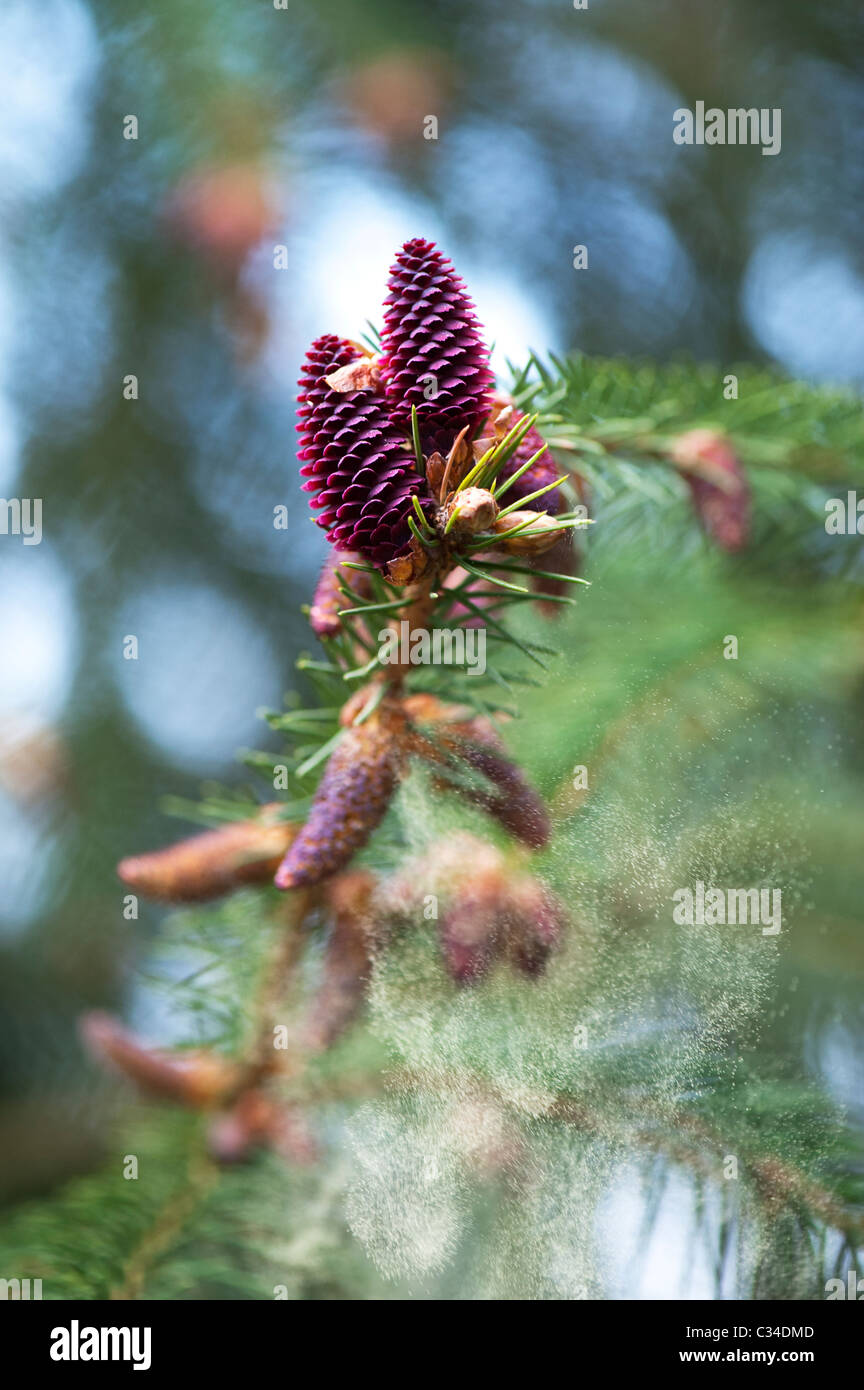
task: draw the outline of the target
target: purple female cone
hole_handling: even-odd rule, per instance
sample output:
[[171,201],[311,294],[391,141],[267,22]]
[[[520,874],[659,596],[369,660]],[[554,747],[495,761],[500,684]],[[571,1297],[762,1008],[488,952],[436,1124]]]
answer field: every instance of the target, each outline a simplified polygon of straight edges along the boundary
[[412,406],[416,408],[424,452],[439,450],[445,457],[456,435],[467,425],[471,435],[489,412],[493,377],[488,365],[488,352],[471,299],[449,260],[430,242],[418,237],[405,243],[391,270],[383,336],[383,372],[392,421],[410,429]]
[[356,551],[381,569],[408,549],[412,535],[407,521],[420,484],[413,457],[399,429],[390,422],[385,397],[372,389],[339,392],[331,387],[325,378],[364,355],[354,343],[326,334],[315,341],[307,353],[299,383],[298,430],[301,436],[300,459],[304,490],[312,494],[311,506],[318,512],[317,523],[326,530],[329,541],[344,550]]

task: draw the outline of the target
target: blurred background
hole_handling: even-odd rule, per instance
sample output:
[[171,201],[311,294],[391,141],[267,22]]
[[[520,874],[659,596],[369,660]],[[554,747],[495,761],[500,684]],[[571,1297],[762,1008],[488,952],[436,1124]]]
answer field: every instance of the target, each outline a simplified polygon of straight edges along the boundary
[[[468,283],[502,366],[531,349],[772,363],[809,381],[864,385],[864,12],[859,0],[594,0],[581,12],[564,0],[290,1],[154,0],[133,8],[119,0],[4,0],[0,16],[4,94],[0,133],[0,495],[43,499],[43,543],[0,538],[0,1183],[7,1198],[37,1193],[93,1163],[102,1146],[102,1118],[90,1106],[74,1020],[86,1007],[112,1007],[164,1042],[172,1028],[129,969],[143,959],[163,914],[143,904],[138,921],[125,921],[114,865],[122,855],[169,841],[185,827],[162,814],[165,796],[196,798],[203,783],[243,781],[235,750],[270,739],[255,710],[280,704],[309,633],[302,615],[325,544],[306,516],[294,459],[293,392],[307,341],[325,330],[355,336],[378,315],[393,251],[409,235],[438,240]],[[782,155],[764,158],[758,148],[680,148],[672,143],[672,111],[696,103],[783,108]],[[274,509],[285,504],[305,517],[288,532],[273,527]],[[835,1040],[832,1064],[846,1095],[850,1054]],[[589,270],[572,269],[574,245],[588,246]],[[127,636],[138,638],[138,660],[123,659]]]

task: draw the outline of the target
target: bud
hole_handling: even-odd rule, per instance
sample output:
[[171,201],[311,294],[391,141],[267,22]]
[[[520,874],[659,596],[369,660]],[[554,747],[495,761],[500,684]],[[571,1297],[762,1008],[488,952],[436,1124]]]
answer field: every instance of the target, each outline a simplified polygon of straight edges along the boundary
[[109,1015],[95,1011],[82,1017],[80,1028],[83,1039],[94,1056],[100,1061],[109,1061],[148,1094],[192,1108],[212,1108],[225,1099],[238,1084],[240,1073],[236,1064],[213,1052],[205,1051],[170,1053],[147,1047]]
[[262,808],[257,819],[235,822],[195,836],[156,852],[124,859],[117,867],[118,876],[136,892],[152,898],[173,902],[203,901],[220,896],[242,885],[268,882],[297,833],[297,826],[280,818],[280,803],[270,803]]
[[446,522],[449,526],[455,543],[491,528],[498,514],[498,505],[490,492],[481,488],[469,487],[455,494],[445,510]]
[[[496,547],[518,555],[532,556],[542,554],[554,545],[562,533],[561,527],[548,513],[526,510],[513,512],[497,519],[492,527],[498,538],[495,543]],[[515,528],[525,525],[526,529],[514,535],[507,534]]]

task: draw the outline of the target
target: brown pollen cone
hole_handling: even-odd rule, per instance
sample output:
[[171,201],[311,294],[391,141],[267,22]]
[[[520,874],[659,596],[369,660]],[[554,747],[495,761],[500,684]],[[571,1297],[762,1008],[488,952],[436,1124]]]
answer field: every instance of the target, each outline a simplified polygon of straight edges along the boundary
[[298,1106],[288,1104],[259,1088],[252,1088],[241,1093],[233,1104],[213,1119],[208,1136],[209,1149],[214,1159],[223,1164],[247,1162],[256,1149],[271,1148],[287,1160],[305,1166],[318,1158],[318,1151],[304,1115]]
[[303,1042],[312,1051],[324,1051],[350,1026],[363,1006],[371,968],[375,939],[371,901],[377,883],[374,875],[361,869],[344,873],[331,881],[327,896],[334,918],[325,952],[321,985],[311,1005],[303,1030]]
[[479,788],[451,788],[465,796],[496,819],[511,836],[535,850],[545,848],[550,837],[550,824],[547,810],[540,796],[527,780],[519,767],[509,759],[494,724],[488,719],[481,716],[467,722],[442,727],[439,738],[446,748],[493,784],[489,791]]
[[351,600],[345,596],[339,585],[339,578],[356,593],[358,600],[368,598],[372,592],[368,574],[345,567],[344,561],[361,562],[361,557],[354,552],[340,550],[334,547],[327,555],[317,582],[309,617],[310,624],[318,637],[328,638],[337,636],[342,629],[342,624],[338,615],[340,610],[352,606]]
[[722,550],[733,553],[746,547],[750,528],[750,490],[745,473],[728,439],[718,431],[707,429],[695,429],[681,436],[675,441],[672,458],[690,490],[694,509],[703,528]]
[[123,859],[117,867],[118,877],[138,894],[170,902],[196,902],[218,897],[242,885],[268,882],[297,833],[297,826],[279,818],[280,803],[271,803],[263,807],[255,819],[234,822],[200,834],[155,852]]
[[408,862],[395,874],[381,883],[374,899],[379,915],[405,923],[415,920],[428,893],[440,899],[442,905],[438,928],[440,947],[448,973],[460,984],[475,984],[500,957],[530,976],[540,975],[566,927],[566,911],[552,892],[538,879],[514,867],[499,849],[465,832],[434,841],[422,856]]
[[275,885],[282,889],[315,885],[344,867],[377,827],[386,813],[402,769],[405,753],[405,718],[397,706],[385,701],[365,723],[348,728],[329,759],[318,787],[308,819],[291,845],[276,873]]
[[536,976],[542,973],[565,928],[566,917],[562,904],[540,881],[526,874],[513,874],[502,857],[472,855],[473,869],[470,875],[462,877],[447,907],[440,925],[441,947],[449,973],[460,984],[474,983],[486,973],[496,958],[505,957],[515,967],[527,975]]
[[108,1014],[94,1012],[83,1016],[80,1025],[81,1034],[90,1051],[100,1061],[108,1061],[148,1094],[192,1108],[210,1109],[221,1103],[238,1084],[240,1074],[237,1065],[215,1053],[205,1051],[170,1053],[148,1047]]
[[490,875],[479,872],[470,886],[465,886],[448,908],[440,923],[440,938],[442,951],[448,972],[457,983],[468,984],[480,979],[488,970],[496,954],[498,938],[502,928],[501,913],[501,895],[497,872]]
[[508,885],[507,902],[508,933],[507,948],[511,962],[526,974],[536,975],[542,972],[550,955],[561,939],[566,923],[566,916],[562,904],[538,879],[525,875]]
[[444,908],[439,924],[439,937],[442,954],[449,974],[457,983],[468,984],[475,982],[487,972],[498,953],[504,924],[501,908],[506,894],[506,862],[495,847],[469,835],[447,837],[433,847],[427,861],[413,869],[409,866],[409,874],[415,888],[431,870],[431,889],[444,898]]

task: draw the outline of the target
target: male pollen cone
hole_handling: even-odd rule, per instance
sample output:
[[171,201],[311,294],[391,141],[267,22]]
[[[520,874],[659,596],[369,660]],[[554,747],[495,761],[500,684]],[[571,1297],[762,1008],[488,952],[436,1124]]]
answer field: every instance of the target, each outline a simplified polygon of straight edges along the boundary
[[508,929],[508,953],[513,964],[526,974],[537,975],[543,971],[550,955],[560,941],[566,925],[566,916],[562,904],[538,879],[523,875],[509,886],[507,901]]
[[242,885],[268,882],[297,832],[297,825],[278,819],[279,803],[271,803],[263,807],[257,818],[227,824],[154,852],[123,859],[116,870],[123,882],[144,896],[172,902],[196,902],[218,897]]
[[313,886],[344,866],[375,830],[387,811],[404,759],[404,720],[383,707],[361,725],[348,728],[329,759],[317,790],[309,816],[279,867],[274,882],[279,889]]
[[481,789],[460,789],[462,793],[496,819],[511,836],[537,851],[547,846],[551,829],[547,810],[540,796],[527,780],[519,767],[508,758],[494,725],[487,719],[479,717],[461,724],[455,724],[441,730],[440,736],[446,747],[492,783],[493,787],[487,792]]
[[209,1129],[208,1146],[212,1157],[220,1164],[234,1164],[249,1161],[254,1150],[265,1148],[272,1149],[290,1162],[308,1165],[318,1157],[318,1150],[300,1106],[285,1103],[260,1088],[251,1088],[241,1092],[232,1105],[215,1116]]
[[440,937],[442,950],[449,973],[460,984],[472,983],[485,974],[497,957],[504,956],[523,973],[533,976],[541,974],[560,939],[565,925],[565,915],[561,904],[540,881],[528,875],[510,875],[502,861],[500,870],[476,873],[460,885],[441,922]]
[[361,348],[332,334],[317,338],[306,355],[299,384],[297,429],[302,439],[299,454],[304,491],[311,493],[311,507],[321,513],[316,519],[334,545],[358,552],[380,568],[406,551],[412,538],[407,518],[420,485],[414,458],[404,434],[390,421],[384,395],[370,389],[343,391],[333,388],[325,379],[363,356]]
[[353,870],[340,875],[330,883],[328,898],[334,919],[325,951],[321,985],[311,1006],[303,1028],[303,1039],[311,1051],[325,1050],[348,1028],[362,1008],[370,975],[375,938],[370,901],[377,883],[373,874],[363,870]]
[[368,573],[341,567],[344,561],[359,561],[359,555],[354,552],[340,550],[334,547],[326,557],[317,583],[309,616],[310,624],[317,637],[327,638],[336,637],[343,628],[338,614],[340,610],[351,605],[339,586],[339,578],[357,593],[358,599],[368,598],[371,592]]
[[448,973],[458,984],[469,984],[477,981],[488,971],[495,957],[498,937],[501,930],[501,898],[496,888],[482,881],[463,888],[442,918],[439,930],[440,945]]
[[194,1108],[207,1108],[219,1104],[236,1086],[239,1074],[237,1065],[215,1053],[201,1051],[172,1054],[148,1047],[107,1013],[93,1012],[83,1016],[80,1025],[81,1034],[90,1051],[101,1061],[108,1061],[148,1094]]
[[493,375],[488,366],[488,353],[472,301],[451,263],[432,242],[419,237],[406,242],[391,267],[382,339],[384,379],[393,422],[410,427],[411,407],[415,406],[425,453],[438,449],[446,454],[456,434],[466,425],[472,433],[489,412]]
[[690,490],[695,512],[703,528],[723,550],[733,553],[743,549],[749,537],[750,521],[750,491],[744,471],[730,443],[720,432],[708,429],[695,429],[681,436],[675,441],[672,456]]
[[470,984],[480,979],[489,969],[499,950],[502,925],[502,903],[506,897],[507,870],[504,858],[495,847],[470,835],[448,837],[432,846],[426,863],[417,866],[416,875],[426,875],[431,871],[434,891],[444,896],[444,908],[439,924],[439,944],[448,973],[459,984]]

